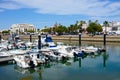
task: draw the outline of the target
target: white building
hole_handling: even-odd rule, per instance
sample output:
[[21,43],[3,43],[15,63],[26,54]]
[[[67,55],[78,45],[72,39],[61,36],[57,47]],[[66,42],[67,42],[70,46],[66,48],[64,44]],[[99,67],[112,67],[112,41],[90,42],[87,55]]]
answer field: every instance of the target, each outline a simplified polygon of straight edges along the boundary
[[105,26],[107,27],[103,26],[103,32],[105,32],[105,29],[107,33],[113,33],[120,34],[120,22],[109,22],[109,26]]
[[36,31],[36,27],[35,29],[34,25],[30,24],[13,24],[10,29],[12,33],[18,33],[19,34],[21,32],[25,33],[26,32],[29,30],[33,30]]
[[112,28],[111,30],[114,31],[120,31],[120,22],[111,22],[110,25]]

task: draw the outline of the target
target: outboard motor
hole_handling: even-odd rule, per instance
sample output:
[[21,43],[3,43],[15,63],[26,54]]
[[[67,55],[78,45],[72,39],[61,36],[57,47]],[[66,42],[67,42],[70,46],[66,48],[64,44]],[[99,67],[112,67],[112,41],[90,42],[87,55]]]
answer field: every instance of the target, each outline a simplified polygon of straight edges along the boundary
[[46,63],[50,61],[51,61],[50,56],[46,55],[45,57],[45,61]]
[[30,60],[29,64],[30,68],[34,68],[35,66],[34,62],[31,60]]
[[82,57],[84,53],[84,51],[82,51],[78,53],[78,57]]
[[73,53],[74,57],[78,57],[79,52],[77,55],[75,52]]
[[40,58],[39,54],[37,54],[37,58]]

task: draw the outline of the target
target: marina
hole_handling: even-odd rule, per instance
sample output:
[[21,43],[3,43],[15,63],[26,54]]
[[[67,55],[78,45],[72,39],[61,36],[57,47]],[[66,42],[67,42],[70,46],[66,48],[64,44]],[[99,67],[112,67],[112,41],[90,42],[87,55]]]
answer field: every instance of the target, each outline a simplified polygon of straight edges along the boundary
[[[77,40],[76,42],[72,41],[69,42],[69,41],[64,42],[52,40],[52,37],[48,36],[46,36],[42,37],[42,35],[38,37],[38,40],[35,40],[35,42],[30,41],[26,42],[23,41],[18,39],[15,43],[13,42],[5,41],[0,44],[2,44],[0,50],[0,71],[3,73],[0,73],[0,79],[3,80],[11,79],[12,80],[67,80],[65,79],[74,80],[78,80],[82,79],[87,80],[95,80],[93,79],[104,80],[108,79],[110,80],[119,79],[119,66],[120,68],[119,61],[120,61],[119,57],[120,53],[119,44],[115,45],[108,44],[106,45],[93,43],[89,42],[91,43],[82,42],[81,46],[80,44]],[[106,75],[105,76],[107,77],[100,77],[102,76]],[[113,76],[107,76],[109,75],[113,75]],[[8,77],[3,77],[3,76],[7,76]],[[113,74],[111,73],[114,73],[114,75]]]
[[0,0],[0,58],[0,80],[120,80],[120,14],[120,0]]
[[[24,69],[19,67],[15,64],[11,63],[3,64],[0,65],[0,71],[1,71],[0,75],[0,79],[3,80],[11,79],[16,80],[57,80],[67,80],[65,79],[74,80],[72,79],[78,80],[82,79],[83,80],[96,80],[94,79],[103,80],[119,80],[120,68],[120,64],[119,66],[120,57],[119,59],[120,53],[119,44],[117,45],[111,44],[113,45],[110,44],[106,45],[106,52],[100,53],[102,54],[92,55],[85,55],[82,57],[81,58],[77,58],[69,59],[65,61],[51,62],[47,64],[42,64],[34,68],[32,68]],[[104,45],[98,44],[94,44],[92,45],[99,46],[99,47]],[[91,44],[84,44],[86,43],[82,44],[85,46],[89,45]],[[8,77],[3,77],[6,76]]]

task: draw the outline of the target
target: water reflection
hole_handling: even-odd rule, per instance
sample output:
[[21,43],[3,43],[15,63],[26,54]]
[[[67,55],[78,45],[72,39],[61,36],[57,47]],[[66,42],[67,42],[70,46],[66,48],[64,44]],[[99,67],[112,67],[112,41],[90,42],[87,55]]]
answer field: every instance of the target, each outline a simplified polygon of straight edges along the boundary
[[42,75],[44,71],[45,70],[49,68],[50,69],[52,69],[54,67],[55,69],[55,66],[60,65],[62,65],[72,67],[73,65],[71,64],[78,63],[75,65],[78,65],[78,68],[82,68],[82,69],[87,66],[82,66],[82,62],[83,63],[86,61],[84,60],[89,58],[90,61],[92,59],[97,60],[95,59],[101,57],[101,61],[100,59],[101,63],[103,60],[103,65],[102,65],[104,69],[107,65],[106,64],[109,57],[109,56],[110,55],[105,52],[101,52],[103,53],[89,54],[84,54],[83,56],[79,57],[75,57],[72,59],[68,59],[60,61],[52,62],[46,64],[42,64],[37,67],[33,68],[25,69],[19,67],[15,65],[14,67],[15,71],[16,71],[22,74],[25,74],[25,76],[23,76],[18,80],[34,80],[34,75],[32,74],[37,74],[38,75],[37,79],[38,78],[37,80],[45,80],[43,78],[45,77]]
[[33,80],[33,77],[31,76],[26,76],[24,77],[23,77],[20,79],[18,80]]
[[[97,43],[93,44],[84,43],[84,45],[82,42],[82,46],[90,45],[98,47],[102,47],[106,48],[106,52],[94,54],[85,54],[78,58],[76,57],[72,59],[67,59],[63,61],[59,61],[53,62],[46,64],[40,65],[37,67],[29,69],[23,69],[13,64],[4,64],[0,65],[0,80],[34,80],[97,80],[95,79],[102,80],[119,80],[120,78],[119,73],[120,75],[120,47],[119,49],[120,44],[112,44],[104,46],[103,45],[102,43],[98,44]],[[76,45],[79,43],[75,43],[71,45]],[[72,41],[70,42],[72,43]]]

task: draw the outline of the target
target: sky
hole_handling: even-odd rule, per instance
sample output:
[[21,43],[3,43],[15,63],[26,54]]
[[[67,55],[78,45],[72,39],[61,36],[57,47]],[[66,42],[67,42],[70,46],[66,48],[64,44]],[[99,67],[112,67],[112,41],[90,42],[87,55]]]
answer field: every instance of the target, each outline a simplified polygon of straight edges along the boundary
[[120,0],[0,0],[0,30],[5,29],[10,29],[11,25],[14,24],[32,24],[37,28],[42,29],[40,28],[44,28],[44,26],[50,27],[54,25],[56,23],[61,24],[67,26],[72,25],[70,24],[75,24],[76,21],[80,21],[83,20],[87,22],[88,20],[92,20],[93,21],[97,20],[100,22],[98,23],[103,23],[105,21],[120,21]]

